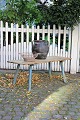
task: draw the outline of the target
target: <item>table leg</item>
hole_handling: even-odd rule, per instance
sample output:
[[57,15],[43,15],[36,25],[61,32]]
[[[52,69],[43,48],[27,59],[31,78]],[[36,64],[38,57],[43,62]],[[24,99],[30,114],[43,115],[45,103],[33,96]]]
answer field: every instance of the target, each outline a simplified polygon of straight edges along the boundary
[[66,77],[65,74],[63,65],[63,61],[60,62],[62,74],[64,82],[67,83]]
[[28,82],[29,82],[28,90],[31,91],[31,87],[32,77],[32,65],[30,65],[29,68],[29,78]]
[[49,77],[51,81],[51,62],[49,62],[48,65],[49,73]]
[[14,77],[13,82],[14,85],[16,82],[17,77],[19,70],[20,64],[18,64],[17,67]]

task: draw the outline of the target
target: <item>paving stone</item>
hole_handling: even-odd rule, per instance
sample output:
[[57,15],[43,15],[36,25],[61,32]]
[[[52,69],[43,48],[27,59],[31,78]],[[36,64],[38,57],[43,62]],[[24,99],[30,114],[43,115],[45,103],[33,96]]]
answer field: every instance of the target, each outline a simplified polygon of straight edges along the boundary
[[73,118],[69,115],[65,116],[64,115],[63,119],[68,120],[73,120],[70,118]]
[[79,116],[80,116],[80,112],[77,112],[76,115]]
[[5,111],[1,111],[0,109],[0,115],[4,115],[5,113]]
[[4,107],[4,105],[2,104],[0,104],[0,112]]
[[68,109],[70,110],[68,111],[73,112],[78,112],[78,109],[77,109],[73,107]]
[[52,111],[51,110],[52,115],[58,114],[58,111],[56,110]]
[[4,110],[7,114],[7,112],[13,111],[13,108],[9,107],[10,108],[5,108],[4,106]]
[[20,107],[16,107],[15,106],[14,111],[21,111]]
[[52,120],[49,118],[41,118],[38,120]]
[[79,116],[72,116],[71,119],[74,120],[78,120],[79,118]]
[[64,107],[71,108],[72,106],[68,104],[65,104]]
[[22,111],[26,112],[28,108],[28,107],[23,106],[22,108],[21,106],[21,111]]
[[80,109],[80,106],[79,105],[75,105],[74,108],[79,109]]
[[2,120],[2,116],[0,114],[0,120]]
[[1,119],[4,120],[11,120],[12,118],[12,116],[5,116]]
[[66,112],[67,111],[59,110],[59,114],[62,115],[64,115]]
[[70,109],[66,107],[62,107],[64,108],[59,108],[62,109],[64,111],[68,111]]
[[21,117],[25,114],[22,112],[16,111],[16,113],[14,114],[21,116]]
[[15,116],[11,119],[14,120],[21,120],[21,116]]
[[56,119],[63,119],[63,116],[58,114],[57,115],[53,115],[53,118]]
[[10,111],[9,113],[8,111],[8,115],[14,116],[15,114],[15,112],[14,111]]
[[73,112],[69,112],[68,114],[72,116],[73,116],[77,113]]
[[74,101],[69,101],[68,104],[72,105],[76,105],[77,103]]

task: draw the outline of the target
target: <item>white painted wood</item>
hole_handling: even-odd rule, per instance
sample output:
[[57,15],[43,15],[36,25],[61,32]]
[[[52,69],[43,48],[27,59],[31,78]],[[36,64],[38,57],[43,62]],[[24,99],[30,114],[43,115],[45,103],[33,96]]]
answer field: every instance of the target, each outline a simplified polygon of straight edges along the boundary
[[79,68],[78,66],[78,72],[80,72],[80,23],[79,25],[79,47],[78,45],[79,52],[78,50],[79,54],[79,59],[78,57],[79,61],[79,66],[78,64]]
[[[11,23],[11,61],[13,58],[13,23]],[[14,66],[15,65],[11,65],[12,69]]]
[[[57,52],[58,48],[57,50],[57,47],[55,47],[55,55],[56,57],[58,53]],[[55,69],[53,70],[57,71],[57,62],[55,62]]]
[[24,44],[24,53],[26,53],[27,49],[26,51],[27,47],[26,42],[22,43]]
[[66,43],[66,27],[64,27],[64,33],[63,44],[63,55],[65,58],[65,53],[66,49],[65,51]]
[[55,25],[53,25],[53,42],[52,47],[53,45],[52,50],[53,54],[52,54],[54,57],[55,53],[55,44],[56,46],[55,41],[55,33],[56,35],[55,30]]
[[[69,27],[68,32],[69,37],[68,50],[68,57],[71,57],[71,29]],[[70,61],[68,61],[68,66],[67,67],[69,72],[70,68]]]
[[71,61],[71,68],[70,73],[72,74],[76,74],[77,66],[77,51],[78,37],[78,26],[75,26],[75,28],[72,33],[72,43],[71,56],[72,60]]
[[80,66],[80,25],[79,23],[78,30],[78,36],[77,49],[77,70],[75,71],[80,72],[79,70]]
[[[32,24],[32,41],[34,41],[34,26]],[[29,42],[29,41],[28,40],[28,42]]]
[[[37,40],[40,40],[40,28],[41,27],[37,26]],[[36,68],[37,69],[39,69],[39,65],[37,63]]]
[[[11,60],[11,57],[10,59],[11,55],[11,48],[10,50],[11,45],[8,45],[8,52],[9,56],[8,60]],[[8,68],[10,69],[10,64],[8,64]]]
[[27,26],[27,37],[26,41],[27,45],[26,48],[26,52],[30,51],[29,50],[29,38],[30,40],[29,35],[30,37],[29,33],[29,29],[30,29],[28,25]]
[[1,65],[0,63],[1,68],[5,68],[3,67],[4,65],[3,58],[4,60],[3,53],[3,22],[1,20],[0,25],[1,23],[0,29],[1,37],[0,41],[1,40],[0,44],[1,42],[1,53],[0,51],[1,55],[0,59],[1,63],[0,61]]
[[24,34],[23,29],[23,25],[21,25],[21,51],[23,54],[24,50],[24,43],[23,45],[24,41],[24,37],[23,32]]
[[46,39],[45,38],[45,31],[44,33],[45,29],[45,26],[43,24],[42,33],[42,40]]
[[3,47],[3,68],[6,68],[6,47]]
[[[42,40],[45,40],[45,26],[43,24],[42,31]],[[47,65],[42,63],[38,65],[40,66],[37,68],[42,69],[48,68],[47,67]]]
[[[13,47],[13,58],[14,60],[18,60],[18,56],[17,58],[18,55],[16,50],[17,46],[14,42]],[[14,65],[14,68],[16,68],[16,65]]]
[[50,45],[50,25],[48,25],[48,41]]
[[59,57],[60,53],[60,39],[61,27],[59,26],[58,38],[58,54],[57,54]]
[[8,57],[8,22],[6,22],[6,32],[5,30],[6,34],[5,38],[6,40],[6,52],[5,57],[6,55],[5,63],[6,61],[5,65],[6,63],[6,68],[8,68],[8,63],[7,65]]
[[39,40],[39,34],[40,32],[39,33],[39,29],[40,31],[39,26],[37,26],[37,40]]
[[[34,34],[37,34],[37,40],[39,40],[41,36],[39,35],[42,34],[42,38],[40,39],[44,40],[45,38],[45,34],[46,32],[48,36],[48,40],[50,44],[50,34],[53,34],[52,39],[53,37],[53,42],[50,46],[48,56],[50,55],[50,56],[54,55],[59,56],[66,56],[66,54],[69,58],[71,54],[70,55],[71,45],[71,35],[70,35],[71,33],[67,30],[66,31],[66,26],[63,31],[62,29],[61,31],[61,27],[59,25],[59,29],[56,29],[55,25],[53,25],[53,29],[50,29],[50,25],[48,25],[48,29],[46,29],[44,25],[42,28],[42,29],[38,26],[36,27],[32,26],[32,28],[29,28],[28,24],[26,28],[25,29],[23,25],[21,25],[21,28],[19,28],[17,23],[15,26],[15,28],[13,23],[12,22],[11,27],[12,28],[8,27],[8,23],[6,21],[6,27],[3,27],[2,22],[0,28],[0,33],[1,39],[0,37],[1,43],[0,41],[1,45],[1,62],[0,67],[3,68],[15,69],[16,68],[16,64],[14,67],[13,63],[11,66],[8,62],[7,64],[7,60],[17,59],[21,59],[20,55],[19,54],[19,53],[28,52],[32,52],[32,45],[30,41],[29,43],[30,37],[30,35],[32,35],[31,40],[32,42],[34,39]],[[41,65],[37,65],[32,68],[34,69],[48,69],[48,65],[46,64],[39,64]],[[57,71],[55,70],[60,71],[59,64],[59,62],[58,64],[57,62],[52,64],[52,70]],[[64,34],[64,42],[63,48],[61,51],[60,46],[60,35],[63,34]],[[69,44],[68,51],[65,51],[66,41],[66,34],[68,34],[68,31],[69,33]],[[7,40],[6,46],[3,46],[3,31],[6,32],[6,42]],[[11,32],[11,45],[8,45],[8,32]],[[55,43],[55,35],[58,34],[58,47]],[[69,62],[66,68],[68,72],[70,70],[69,65],[70,67],[70,62]],[[16,34],[15,39],[16,37],[16,43],[14,43],[13,38],[14,34]],[[26,42],[24,42],[24,32],[26,35]],[[19,32],[21,36],[21,40],[18,39],[20,39],[19,36]],[[21,66],[21,69],[23,69],[23,66]],[[4,53],[3,51],[4,48]],[[3,62],[4,59],[4,64]],[[28,67],[27,68],[28,70]]]
[[16,50],[15,51],[16,53],[14,57],[17,59],[18,59],[18,58],[19,54],[18,56],[19,52],[18,47],[19,42],[19,38],[18,29],[18,24],[16,24]]
[[[32,41],[31,39],[32,43],[34,40],[34,35],[35,37],[34,33],[35,35],[34,26],[33,24],[32,26],[32,33],[31,31],[32,37]],[[33,69],[36,69],[36,66],[33,66]],[[28,47],[31,49],[30,46]],[[29,43],[29,42],[28,41],[28,43]],[[33,51],[31,51],[31,52],[32,52]]]
[[[60,44],[61,36],[60,38],[61,33],[60,35],[61,31],[61,27],[59,26],[58,39],[58,52],[57,50],[58,54],[56,55],[60,56]],[[59,71],[59,67],[60,69],[59,65],[60,67],[59,62],[57,62],[57,68],[58,66],[57,70]]]
[[[60,55],[63,56],[63,49],[60,49]],[[61,70],[61,66],[59,70],[60,72]]]
[[[53,25],[53,33],[52,31],[53,35],[53,39],[52,48],[52,54],[54,57],[55,53],[55,48],[56,46],[55,41],[55,37],[56,31],[55,33],[56,28],[55,30],[55,25]],[[52,63],[52,69],[54,72],[55,64],[55,63]]]
[[[64,67],[65,71],[67,71],[67,62],[68,64],[67,59],[64,63],[65,69]],[[65,52],[65,57],[68,57],[67,52]]]

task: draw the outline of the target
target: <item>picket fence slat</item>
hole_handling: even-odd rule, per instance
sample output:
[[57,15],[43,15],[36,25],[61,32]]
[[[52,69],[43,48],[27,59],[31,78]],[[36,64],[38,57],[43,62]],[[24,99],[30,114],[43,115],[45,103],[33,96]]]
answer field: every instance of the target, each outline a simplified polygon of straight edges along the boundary
[[50,45],[50,25],[48,25],[48,41]]
[[3,63],[2,61],[3,65],[3,68],[6,68],[6,47],[4,47],[3,50]]
[[[18,59],[18,51],[19,53],[18,46],[19,42],[17,41],[19,41],[18,30],[18,24],[16,24],[16,43],[15,48],[16,46],[16,51],[13,53],[16,53],[16,59]],[[15,57],[15,56],[14,55],[14,57]]]
[[[60,45],[61,35],[60,37],[61,33],[60,35],[61,27],[59,26],[58,39],[58,49],[57,53],[58,51],[57,55],[60,56]],[[57,62],[57,69],[59,72],[59,62]]]
[[4,64],[3,59],[4,58],[3,54],[4,56],[3,51],[3,22],[1,20],[1,30],[0,28],[1,32],[0,30],[1,34],[1,43],[0,41],[1,45],[0,44],[1,48],[1,53],[0,51],[1,57],[0,56],[1,61],[0,59],[1,67],[2,69]]
[[[9,58],[8,58],[10,61],[10,50],[11,52],[10,48],[11,46],[9,44],[8,48],[8,52]],[[8,66],[10,70],[10,63]]]
[[[71,29],[69,29],[68,32],[69,36],[68,49],[68,57],[70,57],[71,53],[71,46],[72,48],[71,43]],[[68,61],[68,72],[70,68],[70,61]]]
[[44,40],[45,39],[45,35],[44,30],[45,30],[45,26],[43,24],[42,33],[42,39]]
[[53,45],[52,50],[53,53],[52,54],[54,57],[55,53],[55,44],[56,46],[55,41],[55,25],[53,25],[53,43],[52,47]]
[[66,27],[64,27],[64,36],[63,40],[64,38],[63,43],[63,55],[65,58],[65,53],[66,41]]
[[13,59],[13,23],[11,23],[11,59]]

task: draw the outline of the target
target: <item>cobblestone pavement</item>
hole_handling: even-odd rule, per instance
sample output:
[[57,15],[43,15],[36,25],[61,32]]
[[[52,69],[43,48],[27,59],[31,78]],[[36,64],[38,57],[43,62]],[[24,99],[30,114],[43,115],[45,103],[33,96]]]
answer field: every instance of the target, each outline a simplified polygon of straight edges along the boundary
[[71,75],[67,73],[66,76],[68,76],[68,83],[66,84],[61,81],[63,80],[55,79],[51,80],[46,80],[46,77],[44,76],[45,79],[39,83],[37,84],[32,84],[32,89],[31,93],[28,92],[25,87],[16,87],[12,89],[13,88],[5,88],[1,87],[0,90],[0,120],[80,120],[80,73],[78,73],[75,75]]

